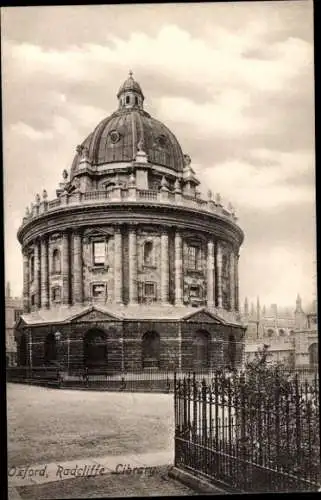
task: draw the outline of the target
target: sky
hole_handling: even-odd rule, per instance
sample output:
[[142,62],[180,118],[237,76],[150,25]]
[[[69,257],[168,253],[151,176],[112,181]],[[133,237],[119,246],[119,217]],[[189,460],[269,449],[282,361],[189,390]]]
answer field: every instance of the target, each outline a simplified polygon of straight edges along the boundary
[[20,295],[22,290],[22,256],[16,234],[26,208],[45,187],[51,200],[66,168],[70,168],[76,148],[101,120],[117,109],[117,90],[132,70],[145,95],[145,110],[168,126],[178,138],[184,153],[189,154],[205,194],[209,187],[235,206],[245,237],[240,253],[240,299],[242,304],[245,297],[254,302],[259,295],[261,305],[274,303],[294,307],[298,292],[307,306],[316,296],[316,258],[313,7],[312,1],[302,1],[240,2],[184,4],[155,4],[39,7],[10,7],[1,9],[5,243],[6,280],[10,280],[12,295]]

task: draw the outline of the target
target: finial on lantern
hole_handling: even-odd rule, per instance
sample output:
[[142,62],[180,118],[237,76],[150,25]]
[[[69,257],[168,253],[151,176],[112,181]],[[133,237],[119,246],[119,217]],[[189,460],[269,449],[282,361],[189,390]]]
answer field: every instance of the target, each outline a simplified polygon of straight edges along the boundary
[[131,70],[129,70],[129,77],[132,78],[133,76],[133,71]]

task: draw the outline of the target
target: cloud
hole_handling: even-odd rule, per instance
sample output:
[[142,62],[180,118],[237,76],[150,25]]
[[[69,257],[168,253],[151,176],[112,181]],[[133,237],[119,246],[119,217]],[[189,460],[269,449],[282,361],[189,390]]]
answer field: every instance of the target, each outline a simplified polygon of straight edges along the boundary
[[13,132],[18,135],[22,135],[26,137],[32,141],[35,141],[52,140],[54,136],[53,132],[48,130],[42,131],[36,130],[32,127],[22,122],[18,122],[18,123],[12,125],[11,128],[12,132]]
[[[306,184],[298,183],[297,180],[314,170],[314,154],[305,152],[285,153],[260,149],[250,151],[249,161],[231,160],[204,169],[199,165],[193,165],[203,180],[203,185],[208,186],[212,185],[218,192],[223,193],[223,197],[240,207],[240,212],[245,208],[251,207],[260,210],[265,210],[300,204],[309,204],[314,202],[314,183]],[[259,160],[259,166],[254,164]]]
[[[130,69],[141,84],[146,98],[145,109],[168,126],[176,135],[184,151],[191,155],[193,164],[206,190],[208,186],[236,205],[245,234],[245,242],[242,250],[240,290],[250,296],[257,295],[258,275],[261,289],[267,295],[276,294],[274,301],[286,293],[292,293],[286,281],[310,293],[311,256],[314,251],[315,224],[313,219],[314,189],[313,16],[312,2],[243,2],[214,4],[138,5],[23,8],[2,10],[2,44],[6,239],[11,280],[15,281],[15,262],[21,260],[12,217],[18,220],[24,209],[44,187],[53,198],[63,168],[70,168],[76,146],[94,129],[98,122],[117,108],[116,92]],[[278,288],[280,266],[285,274]],[[294,261],[306,272],[295,270]],[[292,283],[295,271],[299,281]],[[23,172],[24,183],[17,182]],[[287,255],[293,251],[292,261]]]

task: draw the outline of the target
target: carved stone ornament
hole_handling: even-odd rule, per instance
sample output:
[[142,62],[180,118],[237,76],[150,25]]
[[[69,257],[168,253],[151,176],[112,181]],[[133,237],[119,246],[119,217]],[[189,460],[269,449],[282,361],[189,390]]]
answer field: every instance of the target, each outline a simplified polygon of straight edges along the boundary
[[68,177],[68,171],[65,169],[64,169],[62,174],[64,181],[67,181]]
[[189,166],[191,163],[191,159],[189,155],[188,154],[184,154],[184,158],[185,166]]
[[36,200],[36,204],[39,205],[41,199],[39,193],[37,193],[35,198]]
[[142,138],[138,141],[137,147],[138,151],[144,151],[144,142]]
[[83,146],[81,145],[77,145],[76,150],[76,152],[80,155],[81,155],[83,150]]
[[43,194],[43,199],[46,200],[47,200],[48,196],[47,192],[44,188],[43,192],[42,196]]
[[212,200],[213,196],[213,194],[211,190],[208,190],[207,194],[208,198],[208,200]]
[[110,141],[113,143],[111,144],[116,144],[120,139],[120,135],[118,131],[114,130],[113,130],[109,133]]

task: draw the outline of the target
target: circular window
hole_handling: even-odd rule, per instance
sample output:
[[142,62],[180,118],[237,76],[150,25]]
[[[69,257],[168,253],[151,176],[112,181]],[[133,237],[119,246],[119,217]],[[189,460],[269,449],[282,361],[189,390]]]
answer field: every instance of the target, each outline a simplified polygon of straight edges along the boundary
[[166,137],[163,135],[162,135],[158,137],[157,141],[159,146],[164,147],[166,146]]
[[120,135],[116,130],[112,130],[114,131],[111,131],[109,135],[110,137],[110,139],[113,144],[117,143],[120,139]]

